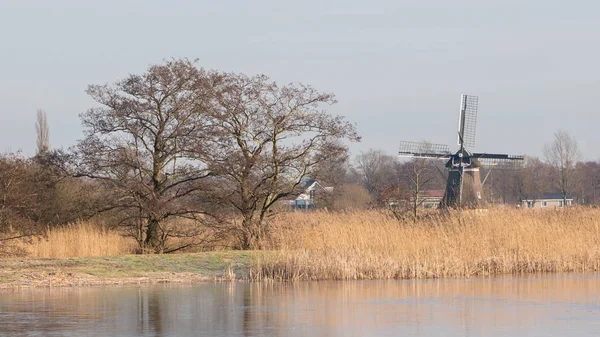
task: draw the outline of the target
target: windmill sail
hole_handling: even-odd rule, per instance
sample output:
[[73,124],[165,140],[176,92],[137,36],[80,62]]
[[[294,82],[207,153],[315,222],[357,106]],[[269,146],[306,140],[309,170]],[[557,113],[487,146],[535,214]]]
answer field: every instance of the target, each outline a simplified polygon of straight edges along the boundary
[[476,124],[478,108],[478,97],[470,95],[461,95],[461,102],[459,118],[458,137],[458,145],[471,147],[475,146],[475,138]]
[[524,159],[523,155],[500,154],[482,153],[473,153],[472,158],[477,160],[478,163],[482,166],[493,166],[499,168],[504,168],[508,169],[521,167]]
[[401,141],[400,146],[399,155],[405,157],[437,158],[442,159],[446,159],[450,157],[450,151],[448,146],[444,144],[437,144],[425,142],[419,142]]

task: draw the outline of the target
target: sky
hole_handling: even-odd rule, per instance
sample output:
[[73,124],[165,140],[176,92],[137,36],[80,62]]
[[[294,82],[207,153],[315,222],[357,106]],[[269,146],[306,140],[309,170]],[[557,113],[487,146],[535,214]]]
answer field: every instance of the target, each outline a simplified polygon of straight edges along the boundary
[[22,150],[27,156],[35,153],[35,122],[37,109],[44,109],[48,116],[51,143],[54,148],[68,148],[83,137],[79,115],[97,104],[84,92],[88,85],[113,83],[129,75],[143,73],[148,66],[172,58],[198,59],[198,64],[204,68],[245,73],[249,75],[265,74],[278,83],[301,82],[335,94],[338,102],[328,110],[355,123],[363,141],[349,146],[354,154],[377,148],[395,155],[402,140],[444,143],[455,149],[460,97],[462,93],[480,96],[475,151],[543,156],[543,145],[551,141],[555,131],[564,130],[577,140],[584,160],[600,160],[600,26],[598,1],[516,0],[432,0],[410,1],[394,0],[274,1],[111,0],[97,1],[65,0],[0,0],[0,152]]

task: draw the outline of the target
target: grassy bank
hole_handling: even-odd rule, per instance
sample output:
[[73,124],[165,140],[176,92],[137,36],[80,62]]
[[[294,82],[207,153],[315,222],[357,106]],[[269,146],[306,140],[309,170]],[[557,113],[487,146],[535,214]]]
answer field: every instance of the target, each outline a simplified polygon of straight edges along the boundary
[[238,279],[247,279],[252,259],[250,252],[237,251],[233,252],[221,252],[163,255],[128,255],[104,257],[83,257],[60,259],[14,258],[0,259],[0,289],[4,288],[66,286],[153,283],[172,283],[210,281],[226,281]]
[[257,259],[251,274],[253,279],[289,280],[358,279],[387,279],[465,277],[483,275],[545,272],[598,271],[600,263],[600,211],[593,209],[550,210],[542,211],[497,209],[480,212],[468,212],[454,213],[448,216],[434,216],[415,222],[399,223],[385,214],[375,211],[338,213],[286,214],[277,219],[277,223],[286,225],[278,227],[271,246],[278,251]]
[[272,233],[265,252],[247,252],[231,251],[190,254],[146,255],[131,255],[135,248],[135,242],[99,227],[83,224],[49,231],[46,238],[34,240],[23,247],[28,257],[0,260],[0,287],[137,283],[146,282],[184,282],[208,280],[332,280],[432,278],[547,272],[583,272],[600,270],[600,209],[578,209],[538,211],[497,209],[477,212],[468,211],[442,216],[436,213],[416,222],[400,222],[380,211],[287,213],[279,215],[272,220]]

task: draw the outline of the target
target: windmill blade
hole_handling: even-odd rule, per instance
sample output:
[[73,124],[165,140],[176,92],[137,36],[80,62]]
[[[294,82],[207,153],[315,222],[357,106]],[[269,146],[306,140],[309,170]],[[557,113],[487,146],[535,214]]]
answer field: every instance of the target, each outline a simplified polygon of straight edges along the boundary
[[478,108],[478,97],[470,95],[461,95],[461,102],[459,118],[458,139],[458,145],[467,146],[471,147],[475,146],[475,139],[476,123]]
[[500,159],[513,160],[520,161],[524,160],[524,156],[522,155],[501,154],[483,153],[473,153],[472,156],[478,159]]
[[447,145],[441,144],[437,144],[425,142],[419,142],[401,141],[400,146],[399,155],[405,157],[414,157],[429,158],[448,159],[450,156],[450,151]]
[[516,169],[522,167],[524,156],[520,155],[501,154],[481,153],[473,153],[472,158],[476,160],[480,165],[485,166],[498,168],[505,169]]

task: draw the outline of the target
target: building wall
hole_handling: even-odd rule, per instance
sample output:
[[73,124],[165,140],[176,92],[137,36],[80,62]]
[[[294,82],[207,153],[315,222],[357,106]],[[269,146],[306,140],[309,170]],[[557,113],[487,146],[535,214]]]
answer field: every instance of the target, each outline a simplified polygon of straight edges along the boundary
[[[563,200],[561,199],[540,199],[538,200],[526,200],[522,201],[522,207],[531,208],[562,208],[563,206]],[[567,206],[572,206],[572,199],[567,199]]]
[[445,204],[452,207],[457,206],[461,206],[471,208],[480,208],[484,207],[486,203],[483,197],[483,191],[481,181],[479,168],[464,168],[462,175],[462,205],[458,205],[460,197],[461,181],[461,173],[459,169],[450,169],[447,181],[445,193]]
[[421,207],[426,208],[438,208],[443,198],[441,197],[426,197],[422,198],[424,199],[421,205]]

